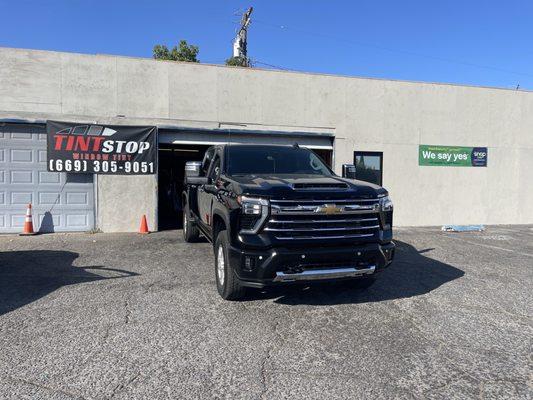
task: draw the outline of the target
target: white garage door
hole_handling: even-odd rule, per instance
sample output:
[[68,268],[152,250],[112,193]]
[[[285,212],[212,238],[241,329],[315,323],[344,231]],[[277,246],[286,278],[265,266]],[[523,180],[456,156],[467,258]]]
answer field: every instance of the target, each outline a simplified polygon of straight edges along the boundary
[[75,231],[84,231],[91,230],[94,226],[94,195],[93,176],[89,174],[71,174],[50,172],[46,171],[46,136],[44,126],[21,124],[2,124],[0,128],[0,233],[21,232],[23,225],[27,204],[31,202],[33,207],[33,215],[34,229],[42,232]]

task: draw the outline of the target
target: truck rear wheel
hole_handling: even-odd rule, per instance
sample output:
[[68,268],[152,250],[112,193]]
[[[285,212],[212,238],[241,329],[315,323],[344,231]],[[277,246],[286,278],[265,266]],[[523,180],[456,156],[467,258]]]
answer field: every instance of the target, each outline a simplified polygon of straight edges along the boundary
[[241,286],[234,272],[233,266],[229,263],[228,251],[229,241],[227,231],[224,230],[219,232],[216,239],[214,248],[215,254],[215,274],[217,289],[221,297],[226,300],[238,300],[243,298],[245,294],[245,288]]
[[190,243],[191,242],[196,242],[199,237],[199,230],[195,223],[190,219],[190,214],[188,205],[185,205],[183,212],[183,236],[185,241]]

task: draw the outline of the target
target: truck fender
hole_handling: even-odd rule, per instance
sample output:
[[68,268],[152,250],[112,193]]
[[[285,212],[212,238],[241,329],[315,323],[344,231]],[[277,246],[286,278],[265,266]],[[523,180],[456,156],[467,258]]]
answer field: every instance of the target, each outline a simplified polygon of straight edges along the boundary
[[213,241],[215,241],[215,237],[217,232],[215,232],[215,221],[219,219],[222,220],[225,226],[225,229],[228,233],[229,237],[231,237],[231,227],[230,222],[228,217],[225,213],[218,209],[213,209],[212,211],[213,225]]

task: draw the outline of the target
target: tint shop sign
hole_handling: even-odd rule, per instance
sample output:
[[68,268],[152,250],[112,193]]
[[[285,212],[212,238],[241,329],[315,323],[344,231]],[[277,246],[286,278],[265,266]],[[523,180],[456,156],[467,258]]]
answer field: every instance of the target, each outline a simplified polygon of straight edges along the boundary
[[154,174],[157,169],[157,127],[77,124],[53,121],[47,121],[47,171],[60,172],[137,175],[142,174]]
[[419,145],[419,166],[448,166],[471,167],[487,167],[488,149],[485,147],[470,147],[448,146]]

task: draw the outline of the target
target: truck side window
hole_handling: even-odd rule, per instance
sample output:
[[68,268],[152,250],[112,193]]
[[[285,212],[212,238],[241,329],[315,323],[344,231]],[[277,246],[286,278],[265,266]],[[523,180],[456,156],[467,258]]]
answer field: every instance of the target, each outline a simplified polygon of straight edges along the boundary
[[219,177],[220,173],[221,160],[219,156],[217,155],[213,161],[212,165],[209,172],[209,178],[213,179],[211,180],[215,180]]
[[206,152],[202,161],[202,165],[201,167],[204,174],[205,175],[207,175],[209,167],[210,167],[211,161],[213,158],[214,153],[215,149],[214,147],[210,147]]

